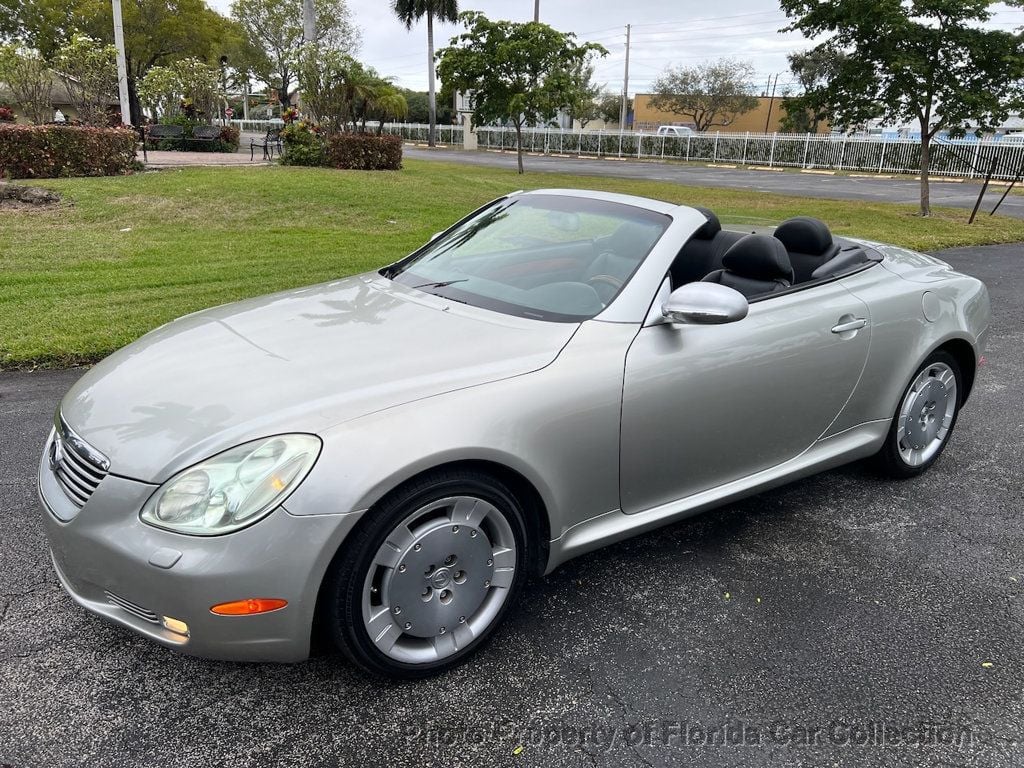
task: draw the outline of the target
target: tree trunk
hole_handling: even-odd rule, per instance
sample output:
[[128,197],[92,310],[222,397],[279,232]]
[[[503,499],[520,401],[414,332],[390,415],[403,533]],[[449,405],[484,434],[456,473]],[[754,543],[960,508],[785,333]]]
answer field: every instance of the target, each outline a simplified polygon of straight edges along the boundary
[[141,126],[144,122],[141,105],[137,89],[137,84],[135,78],[129,75],[128,80],[128,89],[130,117],[132,124],[136,126]]
[[523,158],[522,135],[521,134],[521,126],[518,122],[516,125],[516,137],[517,153],[518,171],[519,175],[524,173]]
[[435,85],[434,52],[433,21],[432,13],[428,11],[426,15],[427,21],[428,49],[428,97],[429,119],[428,145],[432,147],[436,146],[436,92]]
[[931,137],[928,126],[923,124],[921,134],[920,191],[920,211],[922,216],[926,217],[930,216],[930,190],[929,183],[930,161],[930,147]]

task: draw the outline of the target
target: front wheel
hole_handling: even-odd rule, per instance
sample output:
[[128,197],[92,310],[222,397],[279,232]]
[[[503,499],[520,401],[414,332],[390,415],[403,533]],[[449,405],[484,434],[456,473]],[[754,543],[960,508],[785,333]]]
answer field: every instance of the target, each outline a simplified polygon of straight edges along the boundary
[[418,678],[448,670],[477,650],[502,620],[522,583],[525,559],[526,531],[522,509],[512,493],[493,477],[466,471],[437,472],[397,491],[367,513],[368,518],[337,558],[327,584],[326,605],[329,630],[336,643],[349,659],[370,673],[397,678]]
[[938,459],[954,429],[962,401],[962,377],[959,365],[950,354],[938,350],[930,356],[918,370],[908,386],[896,412],[885,443],[876,457],[876,464],[883,473],[896,478],[909,478],[923,473]]

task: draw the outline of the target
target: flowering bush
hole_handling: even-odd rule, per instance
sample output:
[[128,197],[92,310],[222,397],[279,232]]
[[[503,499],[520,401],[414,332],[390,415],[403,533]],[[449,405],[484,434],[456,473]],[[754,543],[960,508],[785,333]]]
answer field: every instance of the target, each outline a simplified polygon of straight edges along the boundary
[[4,105],[0,107],[0,122],[15,122],[15,115],[12,108],[9,106]]
[[378,136],[364,133],[337,133],[328,138],[326,152],[326,164],[335,168],[361,170],[400,170],[402,166],[402,141],[400,137],[391,135]]
[[282,111],[281,118],[286,125],[291,124],[299,120],[299,113],[297,107],[291,107]]
[[137,134],[129,129],[47,125],[37,126],[0,124],[0,175],[12,178],[38,178],[80,176],[124,175],[134,170]]
[[303,121],[294,121],[288,123],[281,131],[281,138],[285,150],[280,162],[286,165],[323,166],[325,162],[325,142],[317,128]]

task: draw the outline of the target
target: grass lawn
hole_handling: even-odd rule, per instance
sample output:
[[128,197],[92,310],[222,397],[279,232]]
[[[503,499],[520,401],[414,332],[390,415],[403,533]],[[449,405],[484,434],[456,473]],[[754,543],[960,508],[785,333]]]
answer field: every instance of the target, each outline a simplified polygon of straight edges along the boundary
[[891,242],[922,250],[1024,240],[1024,221],[985,216],[968,228],[966,210],[938,209],[931,219],[915,217],[915,207],[766,195],[735,190],[693,188],[664,183],[535,173],[521,176],[502,170],[410,160],[401,173],[366,173],[279,167],[185,169],[101,179],[46,180],[39,185],[61,191],[66,203],[55,209],[35,211],[0,207],[0,368],[66,365],[94,361],[170,319],[208,306],[373,269],[397,259],[478,205],[513,189],[545,187],[589,187],[711,207],[724,219],[778,221],[800,213],[821,217],[837,232]]

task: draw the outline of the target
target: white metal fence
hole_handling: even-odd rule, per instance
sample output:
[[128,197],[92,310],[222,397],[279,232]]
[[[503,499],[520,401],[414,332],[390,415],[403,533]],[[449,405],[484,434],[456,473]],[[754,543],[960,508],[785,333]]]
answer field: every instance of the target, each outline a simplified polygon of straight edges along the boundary
[[[920,167],[921,141],[913,139],[819,135],[706,133],[683,138],[628,132],[578,131],[539,128],[523,130],[524,151],[556,155],[676,160],[757,166],[881,173],[917,173]],[[932,143],[931,171],[934,176],[973,178],[985,176],[996,161],[995,179],[1014,178],[1024,167],[1024,142],[1015,136],[996,140],[968,140],[936,141]],[[516,135],[512,128],[482,127],[477,130],[479,149],[515,150]],[[427,124],[387,123],[383,131],[413,142],[427,142],[428,130]],[[437,142],[446,145],[463,145],[462,126],[437,125]],[[282,125],[280,120],[232,120],[242,131],[259,132]]]
[[242,132],[255,133],[265,133],[268,129],[282,128],[284,124],[280,118],[265,120],[231,120],[230,123]]
[[[523,144],[526,151],[558,155],[694,161],[755,166],[890,173],[914,173],[919,170],[921,146],[919,140],[821,135],[754,134],[721,133],[676,137],[627,132],[593,132],[550,129],[523,129]],[[1024,144],[1005,139],[1001,141],[960,140],[932,142],[931,173],[937,176],[972,178],[986,175],[995,159],[998,165],[993,178],[1013,178],[1024,165]],[[514,150],[516,139],[513,129],[482,127],[477,130],[479,148]]]
[[[420,142],[428,142],[429,126],[425,124],[401,123],[385,123],[384,132],[399,136],[407,141]],[[463,145],[463,132],[462,126],[442,125],[436,125],[436,143],[447,145]]]
[[[417,142],[427,142],[429,126],[425,124],[401,123],[386,123],[383,132],[399,136],[405,140]],[[281,128],[284,124],[281,119],[276,118],[268,120],[230,120],[231,124],[243,132],[256,133],[265,133],[268,129]],[[447,145],[463,145],[463,130],[462,126],[438,125],[436,129],[437,143]],[[376,132],[377,123],[367,123],[367,131]]]

